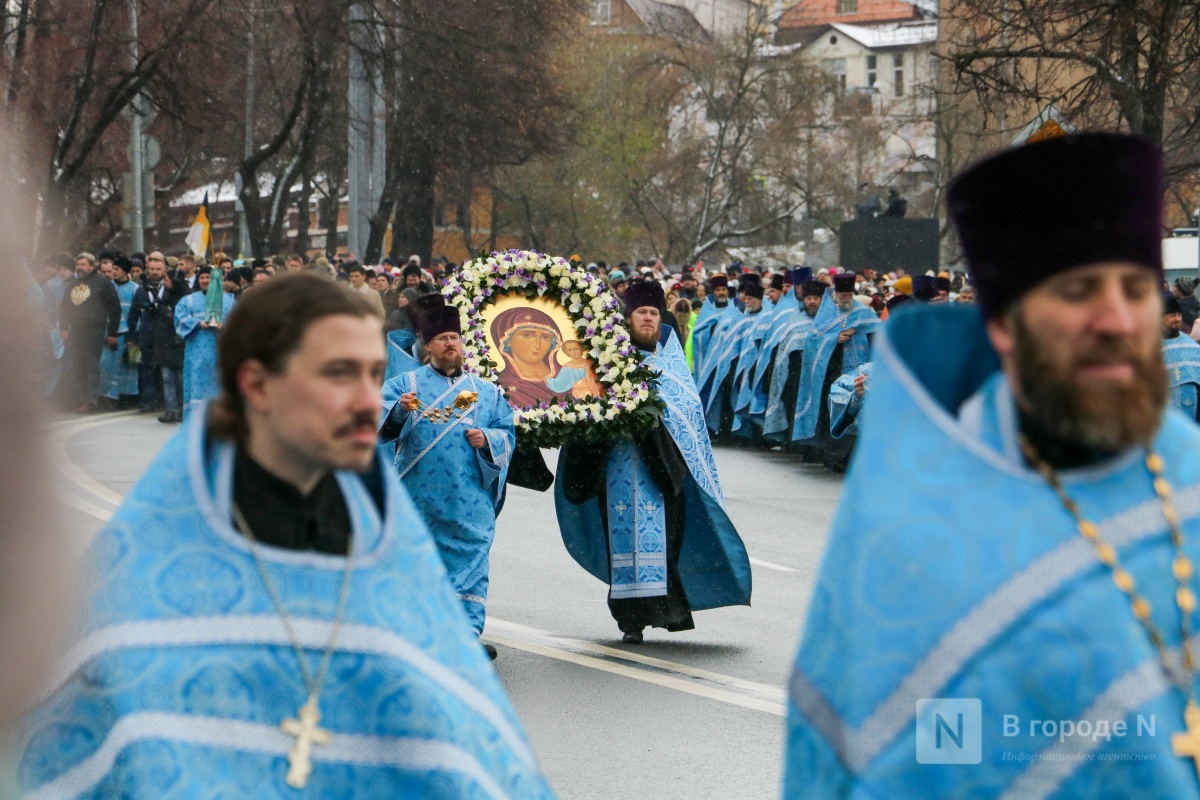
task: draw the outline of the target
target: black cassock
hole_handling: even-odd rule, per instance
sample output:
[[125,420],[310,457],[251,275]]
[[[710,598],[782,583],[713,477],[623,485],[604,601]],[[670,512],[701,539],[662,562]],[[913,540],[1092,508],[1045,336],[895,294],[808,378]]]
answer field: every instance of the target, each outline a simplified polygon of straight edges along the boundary
[[[612,599],[610,590],[609,609],[622,632],[633,632],[648,627],[662,627],[670,631],[692,630],[694,626],[688,602],[677,569],[684,533],[684,487],[690,473],[686,462],[667,430],[660,425],[635,442],[652,480],[664,497],[665,510],[667,571],[667,595],[655,597]],[[577,505],[597,497],[604,530],[608,530],[607,466],[609,458],[609,445],[592,445],[570,444],[561,449],[559,478],[565,499]]]

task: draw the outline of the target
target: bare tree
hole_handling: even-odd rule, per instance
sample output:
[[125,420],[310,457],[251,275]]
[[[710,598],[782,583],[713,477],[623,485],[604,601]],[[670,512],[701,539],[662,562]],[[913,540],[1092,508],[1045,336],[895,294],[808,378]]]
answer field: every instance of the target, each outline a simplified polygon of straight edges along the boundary
[[124,150],[115,139],[122,116],[136,98],[166,94],[173,75],[173,66],[202,51],[193,33],[217,0],[164,0],[139,7],[139,35],[136,47],[130,36],[129,3],[112,0],[91,0],[85,3],[62,0],[28,0],[17,7],[11,55],[5,50],[7,81],[5,98],[10,122],[33,143],[43,143],[33,154],[44,163],[44,178],[23,176],[34,185],[43,185],[43,219],[51,240],[70,239],[78,222],[67,217],[72,208],[87,209],[95,189],[93,168]]
[[954,90],[974,93],[989,129],[1022,127],[1029,119],[1005,120],[1004,111],[1013,105],[1036,112],[1051,104],[1080,125],[1121,128],[1147,137],[1167,149],[1174,172],[1194,171],[1200,163],[1196,153],[1198,111],[1197,92],[1200,88],[1197,59],[1200,54],[1200,2],[1187,0],[1047,0],[1038,3],[1021,0],[957,0],[949,4],[943,19],[949,59],[957,79]]

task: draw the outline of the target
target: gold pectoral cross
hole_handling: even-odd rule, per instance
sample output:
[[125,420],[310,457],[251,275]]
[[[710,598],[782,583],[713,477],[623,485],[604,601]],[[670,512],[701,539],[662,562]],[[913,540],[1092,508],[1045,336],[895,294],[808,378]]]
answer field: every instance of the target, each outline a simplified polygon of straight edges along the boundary
[[1174,367],[1174,381],[1179,382],[1181,378],[1181,371],[1179,367]]
[[1185,732],[1172,735],[1171,740],[1174,754],[1183,758],[1191,758],[1199,774],[1200,772],[1200,708],[1193,700],[1189,700],[1185,710]]
[[296,738],[296,742],[288,753],[289,768],[286,779],[287,784],[294,788],[304,788],[312,770],[310,755],[313,745],[328,745],[331,739],[329,731],[319,728],[320,717],[316,695],[310,695],[297,714],[298,719],[288,718],[281,723],[280,727],[283,732]]

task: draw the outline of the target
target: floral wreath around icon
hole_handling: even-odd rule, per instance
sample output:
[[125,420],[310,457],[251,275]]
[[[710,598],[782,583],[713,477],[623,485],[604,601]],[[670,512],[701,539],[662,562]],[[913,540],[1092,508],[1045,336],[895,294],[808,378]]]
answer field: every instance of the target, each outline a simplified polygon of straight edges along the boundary
[[492,355],[484,327],[482,311],[500,298],[516,293],[531,299],[541,297],[560,303],[576,328],[576,339],[585,345],[604,393],[601,398],[563,399],[513,411],[519,442],[551,448],[574,442],[596,444],[627,436],[638,437],[658,424],[664,408],[652,384],[654,375],[631,340],[619,301],[600,278],[586,271],[579,263],[531,251],[511,250],[469,260],[443,282],[442,292],[448,304],[459,308],[465,353],[464,370],[499,384],[496,358]]

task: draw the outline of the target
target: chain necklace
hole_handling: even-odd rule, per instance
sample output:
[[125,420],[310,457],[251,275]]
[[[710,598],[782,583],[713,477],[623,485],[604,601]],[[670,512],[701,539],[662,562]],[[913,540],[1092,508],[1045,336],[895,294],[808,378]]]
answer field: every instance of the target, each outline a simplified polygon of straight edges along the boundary
[[1121,565],[1115,548],[1100,538],[1098,526],[1083,517],[1078,505],[1066,492],[1055,470],[1040,455],[1025,435],[1020,433],[1020,445],[1026,460],[1036,468],[1050,486],[1075,522],[1077,532],[1092,545],[1099,560],[1109,569],[1113,582],[1128,599],[1133,613],[1153,645],[1166,675],[1182,692],[1186,699],[1185,732],[1172,735],[1173,752],[1178,756],[1192,759],[1200,775],[1200,707],[1197,703],[1194,684],[1196,669],[1192,648],[1193,633],[1192,614],[1198,603],[1190,584],[1195,571],[1192,560],[1183,552],[1183,536],[1170,485],[1163,475],[1165,464],[1161,456],[1147,449],[1144,463],[1153,480],[1153,488],[1161,504],[1163,516],[1169,528],[1173,550],[1172,571],[1176,583],[1175,602],[1181,613],[1182,672],[1173,667],[1163,636],[1151,618],[1151,607],[1148,601],[1138,593],[1135,579]]
[[307,693],[306,701],[297,712],[296,718],[287,718],[279,725],[282,731],[297,740],[288,753],[289,766],[286,782],[294,788],[304,788],[312,769],[310,756],[312,745],[328,745],[331,738],[327,730],[319,728],[320,716],[318,701],[341,629],[348,598],[355,538],[350,536],[336,613],[332,625],[329,644],[325,648],[316,677],[311,675],[291,619],[288,615],[281,596],[269,577],[265,565],[258,552],[256,538],[240,509],[235,502],[232,508],[232,515],[238,527],[245,536],[258,571],[287,633],[292,648],[297,658]]
[[459,419],[478,401],[478,393],[466,390],[458,394],[452,404],[444,407],[431,407],[417,399],[411,404],[405,406],[405,410],[412,411],[421,411],[420,415],[427,420],[436,423],[444,423],[454,419]]

